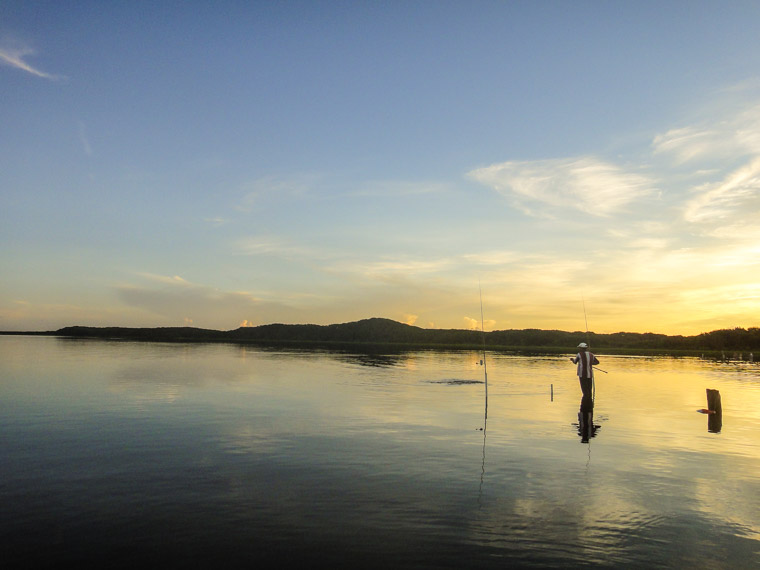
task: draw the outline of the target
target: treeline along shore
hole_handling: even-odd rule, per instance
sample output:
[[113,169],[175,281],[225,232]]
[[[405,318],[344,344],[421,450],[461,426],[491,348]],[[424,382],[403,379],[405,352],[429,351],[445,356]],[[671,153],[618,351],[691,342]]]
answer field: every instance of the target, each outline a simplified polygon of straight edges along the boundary
[[571,352],[580,341],[588,341],[593,350],[610,354],[672,354],[677,355],[700,354],[730,357],[740,351],[748,359],[752,350],[760,354],[760,327],[717,330],[692,336],[621,332],[609,334],[598,334],[593,332],[528,329],[491,331],[484,334],[480,331],[456,329],[425,329],[382,318],[371,318],[349,323],[325,325],[270,324],[224,331],[187,327],[132,328],[72,326],[49,332],[26,333],[71,338],[94,338],[120,340],[172,342],[225,342],[267,344],[273,345],[357,347],[468,349],[482,348],[484,343],[489,350],[556,353]]

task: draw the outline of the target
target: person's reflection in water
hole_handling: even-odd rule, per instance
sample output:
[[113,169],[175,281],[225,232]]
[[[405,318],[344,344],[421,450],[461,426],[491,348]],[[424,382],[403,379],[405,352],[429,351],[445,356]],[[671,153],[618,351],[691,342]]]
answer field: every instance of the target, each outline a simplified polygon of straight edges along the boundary
[[594,424],[593,419],[594,401],[591,395],[584,394],[581,400],[580,409],[578,415],[579,420],[578,427],[578,432],[581,437],[581,443],[588,443],[591,437],[595,437],[596,433],[600,426]]

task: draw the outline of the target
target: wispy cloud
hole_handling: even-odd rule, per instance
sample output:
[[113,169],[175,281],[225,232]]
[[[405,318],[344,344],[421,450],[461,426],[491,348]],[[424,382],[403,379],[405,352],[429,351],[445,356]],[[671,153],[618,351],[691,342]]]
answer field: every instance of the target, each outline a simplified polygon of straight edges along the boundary
[[685,219],[690,222],[707,222],[728,219],[736,220],[736,215],[750,208],[756,211],[760,200],[760,155],[747,164],[730,173],[725,179],[715,184],[706,184],[695,189],[698,194],[687,203],[684,212]]
[[261,324],[269,322],[278,322],[284,319],[295,320],[299,312],[292,307],[277,301],[268,300],[250,292],[221,290],[210,286],[191,282],[179,276],[166,276],[144,273],[137,276],[142,278],[141,282],[126,284],[116,287],[117,293],[122,302],[131,307],[139,309],[151,316],[151,320],[160,319],[168,323],[183,324],[191,323],[197,326],[220,326],[224,328],[236,326],[242,322]]
[[137,274],[146,280],[167,285],[191,287],[192,283],[177,275],[171,276],[162,275],[142,272]]
[[463,255],[463,259],[467,262],[469,262],[484,266],[504,266],[520,260],[524,258],[524,253],[508,250],[494,250],[479,252]]
[[349,195],[359,197],[390,197],[399,198],[397,197],[424,195],[441,193],[450,189],[450,185],[447,183],[432,181],[404,181],[384,180],[382,181],[369,181],[365,183],[357,190],[348,193]]
[[51,80],[61,80],[66,77],[48,73],[34,67],[25,60],[25,57],[35,54],[34,50],[28,47],[9,47],[0,47],[0,63],[26,72],[38,77]]
[[436,273],[452,265],[449,259],[388,259],[386,260],[379,260],[372,262],[347,262],[343,267],[347,272],[352,270],[367,275],[394,275],[425,274]]
[[79,126],[78,132],[80,140],[84,153],[88,156],[92,156],[93,152],[92,147],[90,143],[85,124],[80,121],[78,126]]
[[258,256],[301,257],[325,257],[314,248],[294,243],[284,238],[273,236],[251,236],[239,240],[235,243],[235,247],[238,252],[245,255]]
[[727,152],[725,141],[718,131],[694,126],[676,128],[655,136],[651,145],[654,154],[665,154],[673,156],[675,161],[679,164],[706,157],[713,158],[717,152],[723,153]]
[[681,207],[683,219],[686,223],[696,225],[703,235],[727,237],[727,232],[722,231],[721,226],[739,227],[752,225],[760,209],[760,107],[757,90],[737,89],[730,94],[740,100],[731,99],[723,102],[719,109],[706,112],[704,117],[692,124],[672,129],[654,137],[652,147],[654,157],[672,161],[661,166],[666,172],[668,168],[684,166],[690,169],[688,180],[691,185]]
[[273,200],[290,200],[302,198],[308,194],[318,180],[319,175],[303,174],[284,177],[276,176],[269,176],[256,179],[246,183],[242,187],[243,197],[237,209],[244,212],[249,212]]
[[553,159],[533,161],[509,161],[474,170],[469,173],[470,177],[490,187],[513,200],[516,206],[529,215],[545,215],[558,209],[572,208],[595,216],[605,217],[624,210],[627,205],[649,195],[654,190],[654,183],[646,176],[633,172],[628,172],[616,165],[591,157],[581,157],[568,159]]
[[724,163],[754,155],[760,154],[760,104],[756,100],[757,94],[746,93],[740,100],[727,100],[716,110],[705,110],[706,117],[691,124],[670,129],[654,137],[651,146],[654,156],[670,156],[679,164],[700,161],[711,163],[716,161]]
[[405,256],[392,258],[384,257],[373,259],[357,259],[354,255],[342,257],[321,268],[325,272],[334,278],[352,282],[356,286],[360,285],[367,287],[379,286],[384,287],[418,288],[424,283],[424,287],[433,287],[435,282],[439,280],[451,281],[450,274],[457,266],[458,261],[453,258],[422,259]]
[[709,231],[707,235],[723,240],[729,240],[738,244],[743,243],[760,244],[760,227],[754,219],[747,219],[745,220],[737,220],[732,222],[720,224]]

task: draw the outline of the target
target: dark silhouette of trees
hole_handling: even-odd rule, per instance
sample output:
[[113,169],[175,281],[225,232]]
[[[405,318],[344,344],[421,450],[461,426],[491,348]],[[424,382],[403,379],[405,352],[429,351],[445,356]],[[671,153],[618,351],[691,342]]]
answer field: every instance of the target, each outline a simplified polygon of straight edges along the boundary
[[717,330],[692,336],[624,332],[601,334],[590,332],[531,329],[494,331],[483,334],[479,331],[454,329],[425,329],[382,318],[371,318],[354,322],[329,325],[313,325],[273,324],[222,331],[185,327],[141,328],[107,327],[67,327],[51,333],[57,336],[176,342],[224,342],[356,344],[383,344],[437,347],[481,347],[484,341],[489,348],[524,350],[547,349],[572,351],[580,341],[588,342],[593,350],[664,351],[760,351],[760,328],[755,327],[748,329],[738,328]]

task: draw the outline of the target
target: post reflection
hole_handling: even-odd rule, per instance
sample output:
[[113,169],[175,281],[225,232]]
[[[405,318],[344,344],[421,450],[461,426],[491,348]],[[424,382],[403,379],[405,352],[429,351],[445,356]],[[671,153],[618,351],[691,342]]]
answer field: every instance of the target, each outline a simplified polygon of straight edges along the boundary
[[587,394],[584,394],[581,400],[578,416],[578,434],[580,435],[582,443],[588,443],[590,439],[596,436],[596,433],[600,427],[599,425],[595,425],[593,419],[594,405],[594,401],[591,395]]
[[708,432],[713,433],[721,433],[722,427],[722,414],[723,413],[719,412],[714,414],[710,414],[708,417]]

